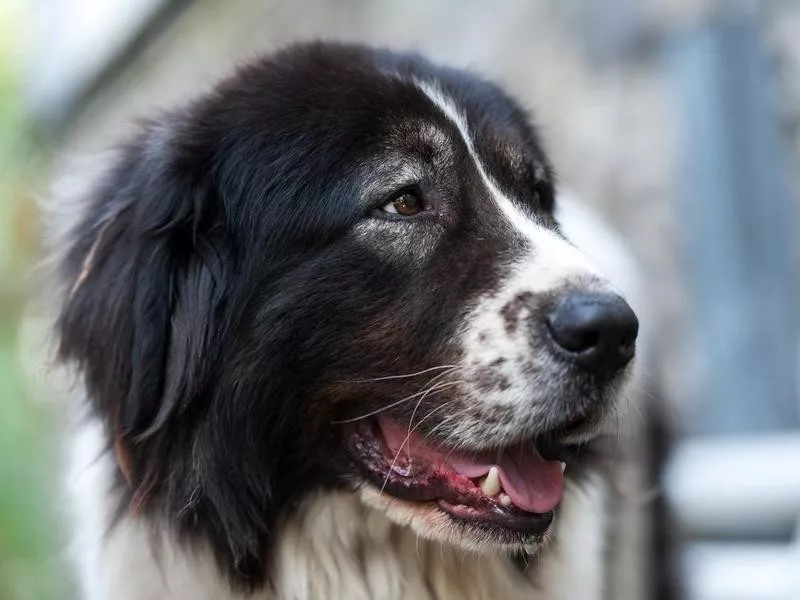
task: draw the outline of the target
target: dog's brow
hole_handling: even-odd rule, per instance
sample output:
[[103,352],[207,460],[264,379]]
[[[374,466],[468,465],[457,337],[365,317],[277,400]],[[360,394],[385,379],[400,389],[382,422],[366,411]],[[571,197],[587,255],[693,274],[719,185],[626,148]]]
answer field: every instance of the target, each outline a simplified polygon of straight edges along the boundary
[[417,86],[457,129],[482,180],[501,210],[511,223],[515,224],[526,237],[533,238],[537,232],[533,229],[541,229],[523,214],[500,189],[498,185],[487,172],[480,158],[473,142],[466,118],[456,105],[454,101],[437,86],[427,81],[416,81]]
[[374,195],[390,193],[401,187],[418,181],[422,175],[421,167],[415,162],[410,160],[403,154],[397,153],[386,156],[377,166],[371,165],[364,165],[367,173],[365,190],[368,195]]
[[436,125],[429,123],[421,123],[418,128],[418,134],[421,142],[424,143],[429,144],[439,151],[443,151],[449,148],[452,142],[449,135],[441,128]]

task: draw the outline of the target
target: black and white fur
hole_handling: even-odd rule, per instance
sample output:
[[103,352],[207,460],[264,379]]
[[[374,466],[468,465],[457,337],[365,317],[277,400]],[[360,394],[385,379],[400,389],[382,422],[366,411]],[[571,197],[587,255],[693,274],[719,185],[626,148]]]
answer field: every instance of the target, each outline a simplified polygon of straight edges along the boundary
[[[437,67],[419,57],[333,44],[299,45],[244,66],[205,97],[145,123],[82,202],[66,237],[60,276],[63,303],[58,325],[60,358],[80,375],[79,400],[83,413],[71,435],[70,503],[74,508],[74,551],[82,597],[88,600],[202,600],[348,598],[536,598],[541,600],[639,597],[643,564],[637,535],[620,535],[625,516],[618,483],[635,465],[624,448],[635,421],[626,421],[634,367],[602,389],[553,359],[519,325],[564,289],[619,290],[638,308],[632,269],[618,243],[589,215],[557,194],[551,167],[527,115],[497,87],[466,72]],[[585,453],[567,470],[567,491],[545,542],[511,547],[457,526],[434,508],[394,499],[363,480],[349,460],[337,422],[393,407],[410,412],[414,403],[401,403],[429,380],[410,375],[445,365],[457,366],[457,377],[417,409],[429,418],[423,430],[451,445],[478,449],[510,443],[519,437],[550,430],[578,406],[603,406],[591,430],[573,433]],[[425,214],[405,219],[380,209],[407,189],[426,200]],[[522,296],[524,303],[510,325],[507,307]],[[631,572],[620,582],[614,562],[625,561]]]

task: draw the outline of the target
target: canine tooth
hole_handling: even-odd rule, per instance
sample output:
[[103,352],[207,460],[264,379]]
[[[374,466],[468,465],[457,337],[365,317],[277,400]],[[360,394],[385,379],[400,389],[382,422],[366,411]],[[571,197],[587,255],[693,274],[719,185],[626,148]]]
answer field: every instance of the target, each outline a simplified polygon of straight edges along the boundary
[[489,496],[495,496],[503,489],[500,481],[498,467],[492,466],[480,485],[481,488],[484,493]]
[[565,471],[567,466],[565,462],[560,462],[560,465],[562,473]]
[[500,495],[500,501],[501,505],[505,507],[509,507],[512,503],[512,501],[509,495],[503,493],[503,494]]

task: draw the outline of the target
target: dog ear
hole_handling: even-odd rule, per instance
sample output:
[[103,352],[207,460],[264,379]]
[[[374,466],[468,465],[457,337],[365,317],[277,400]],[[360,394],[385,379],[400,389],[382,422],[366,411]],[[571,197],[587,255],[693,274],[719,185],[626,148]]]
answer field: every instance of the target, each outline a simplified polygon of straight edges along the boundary
[[73,228],[63,268],[69,290],[58,324],[61,359],[75,361],[82,370],[94,409],[103,417],[113,434],[121,470],[138,493],[157,476],[140,460],[149,440],[173,417],[186,410],[205,384],[212,363],[214,322],[225,291],[225,227],[201,157],[167,143],[164,132],[150,128],[124,150],[121,159],[95,192],[82,220]]

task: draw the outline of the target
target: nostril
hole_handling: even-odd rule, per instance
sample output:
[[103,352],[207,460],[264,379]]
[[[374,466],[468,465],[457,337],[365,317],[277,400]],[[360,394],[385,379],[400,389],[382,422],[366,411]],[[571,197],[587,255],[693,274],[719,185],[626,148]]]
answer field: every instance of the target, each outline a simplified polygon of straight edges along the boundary
[[599,342],[599,335],[597,331],[589,331],[580,335],[579,341],[577,345],[577,351],[583,351],[589,349],[596,346]]
[[567,352],[585,367],[599,374],[612,374],[626,365],[634,355],[636,338],[638,331],[638,320],[626,302],[619,296],[614,294],[573,292],[560,301],[547,317],[547,326],[551,337],[560,349]]
[[600,341],[600,334],[594,329],[590,327],[585,327],[564,323],[563,316],[550,316],[547,321],[548,329],[552,338],[558,343],[560,347],[573,353],[580,353],[588,350],[598,345]]

